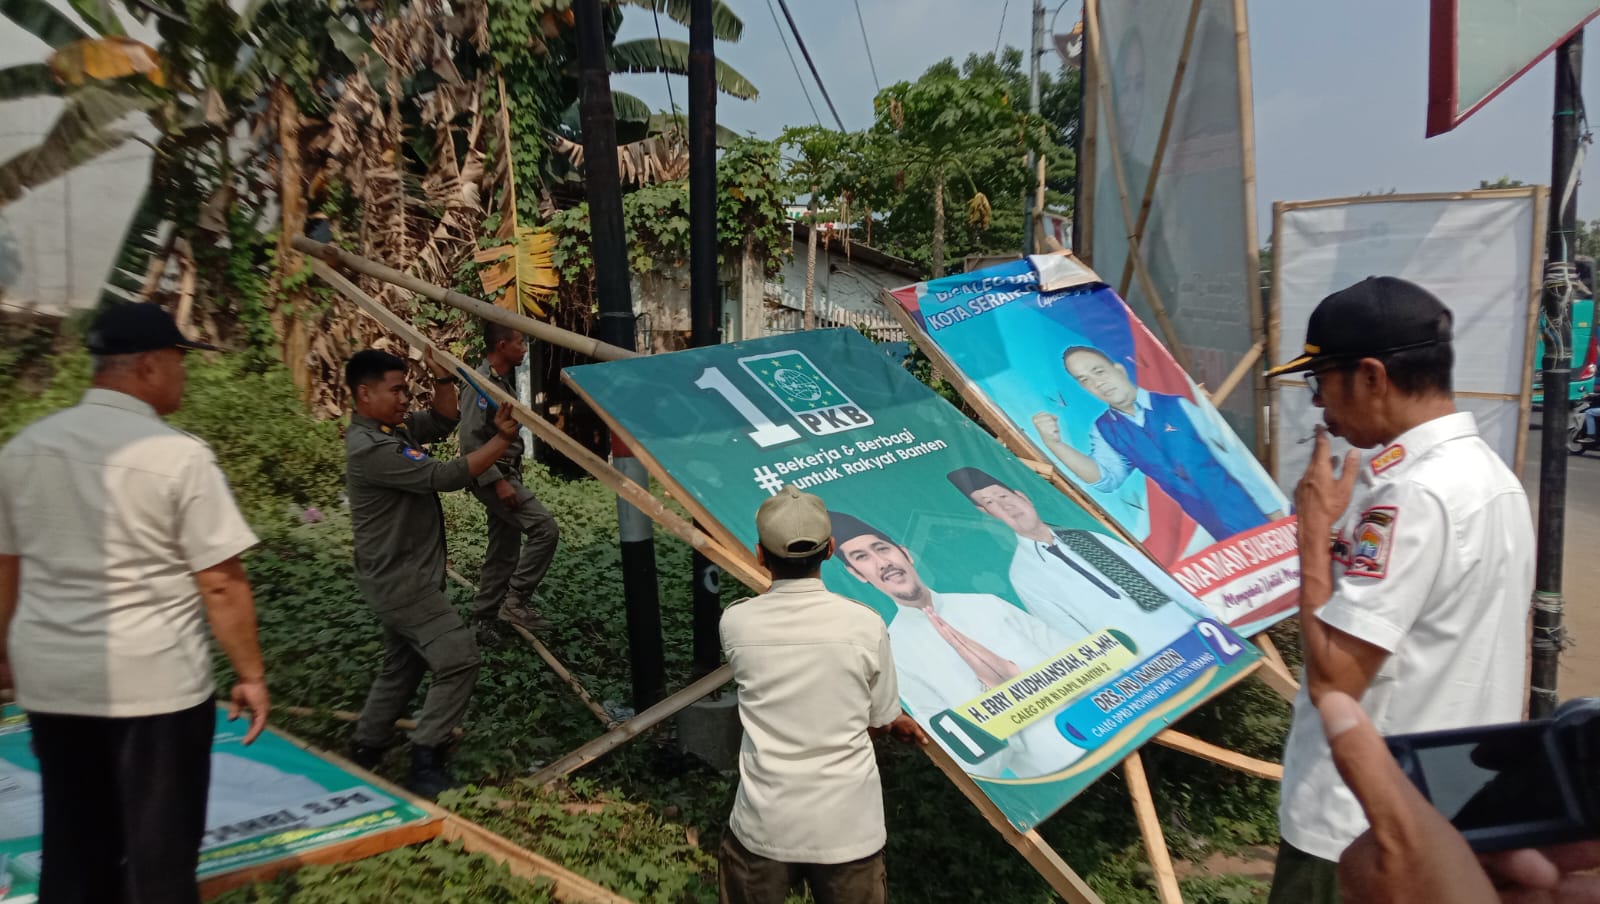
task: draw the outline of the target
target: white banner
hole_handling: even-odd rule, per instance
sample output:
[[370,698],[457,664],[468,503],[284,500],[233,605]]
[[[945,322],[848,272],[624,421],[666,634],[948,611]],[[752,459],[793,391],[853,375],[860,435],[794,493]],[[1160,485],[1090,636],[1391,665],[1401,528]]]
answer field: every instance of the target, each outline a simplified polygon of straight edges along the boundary
[[[1241,100],[1241,72],[1248,72],[1248,60],[1239,59],[1235,0],[1198,0],[1199,10],[1141,244],[1152,282],[1171,320],[1194,380],[1213,388],[1221,384],[1254,343],[1262,327],[1251,307],[1259,303],[1253,192],[1246,183],[1254,164],[1246,155],[1246,108]],[[1111,110],[1105,109],[1103,92],[1094,97],[1093,193],[1087,204],[1089,261],[1166,344],[1171,345],[1137,277],[1120,290],[1129,257],[1128,235],[1134,231],[1155,161],[1192,8],[1191,0],[1119,0],[1097,3],[1101,53],[1110,81]],[[1219,407],[1232,428],[1253,446],[1257,405],[1253,381],[1245,380]],[[1121,151],[1130,217],[1125,217],[1111,150],[1111,131]]]
[[[1437,295],[1454,313],[1455,386],[1458,408],[1475,414],[1481,434],[1509,466],[1518,468],[1525,428],[1524,396],[1531,385],[1531,323],[1536,303],[1536,270],[1543,256],[1537,232],[1542,227],[1543,188],[1531,188],[1452,195],[1399,195],[1275,206],[1275,272],[1272,297],[1272,364],[1300,354],[1310,313],[1324,297],[1372,275],[1396,276],[1417,283]],[[1311,444],[1304,441],[1322,419],[1302,375],[1272,381],[1272,473],[1289,493],[1307,466]],[[1335,438],[1334,453],[1340,455],[1350,447]]]

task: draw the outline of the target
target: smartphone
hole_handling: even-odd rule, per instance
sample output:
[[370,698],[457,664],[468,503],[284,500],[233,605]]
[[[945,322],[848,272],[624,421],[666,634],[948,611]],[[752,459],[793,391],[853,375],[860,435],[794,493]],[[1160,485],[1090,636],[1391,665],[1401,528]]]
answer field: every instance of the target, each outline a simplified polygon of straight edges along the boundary
[[1474,850],[1484,852],[1562,843],[1600,837],[1595,800],[1600,787],[1594,755],[1600,744],[1600,711],[1586,700],[1568,703],[1553,719],[1392,736],[1385,741],[1412,782],[1462,834]]

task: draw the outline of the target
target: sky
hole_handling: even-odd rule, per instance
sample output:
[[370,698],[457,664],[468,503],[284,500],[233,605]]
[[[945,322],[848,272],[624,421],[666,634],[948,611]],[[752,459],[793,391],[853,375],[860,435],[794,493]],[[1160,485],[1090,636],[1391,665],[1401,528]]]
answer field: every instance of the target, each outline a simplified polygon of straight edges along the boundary
[[[1396,189],[1402,193],[1472,189],[1503,176],[1543,185],[1550,182],[1550,129],[1553,95],[1553,64],[1548,58],[1449,134],[1425,140],[1429,4],[1391,0],[1249,0],[1255,110],[1258,217],[1263,237],[1271,228],[1271,202],[1337,197]],[[1031,5],[1027,0],[858,0],[880,85],[914,79],[936,60],[993,51],[998,41],[1026,50],[1030,43]],[[721,95],[717,121],[739,132],[774,138],[785,126],[816,123],[778,34],[783,13],[775,0],[725,0],[745,23],[744,38],[736,44],[719,43],[717,54],[757,85],[762,95],[752,103]],[[789,8],[847,129],[870,125],[875,84],[855,5],[847,0],[788,0]],[[668,107],[666,79],[658,74],[616,76],[615,84],[660,109]],[[621,39],[654,38],[656,26],[648,10],[627,6]],[[1600,97],[1600,28],[1595,31],[1583,76],[1589,96]],[[834,123],[791,37],[789,44],[823,124]],[[1579,217],[1600,218],[1600,183],[1591,190],[1579,189]],[[1055,20],[1055,32],[1067,32],[1080,13],[1082,0],[1068,0]],[[687,29],[662,16],[662,36],[687,40]],[[686,105],[687,83],[680,78],[671,86],[679,106]],[[1060,65],[1047,39],[1043,66]],[[1056,3],[1046,4],[1047,27]]]

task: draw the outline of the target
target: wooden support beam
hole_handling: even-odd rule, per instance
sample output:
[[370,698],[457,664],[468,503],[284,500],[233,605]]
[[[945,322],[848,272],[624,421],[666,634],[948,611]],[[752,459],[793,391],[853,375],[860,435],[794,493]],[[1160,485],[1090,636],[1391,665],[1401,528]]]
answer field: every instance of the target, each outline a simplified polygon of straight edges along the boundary
[[1168,848],[1166,844],[1140,755],[1136,752],[1129,755],[1123,762],[1125,778],[1132,800],[1136,818],[1147,854],[1152,867],[1161,904],[1182,904],[1182,897]]
[[[1152,207],[1155,192],[1170,137],[1178,100],[1182,88],[1202,4],[1202,0],[1192,0],[1179,56],[1176,65],[1161,127],[1150,165],[1149,173],[1136,223],[1132,227],[1132,232],[1141,242],[1145,236],[1145,230]],[[1126,258],[1117,291],[1119,295],[1126,296],[1133,269],[1133,255]]]
[[690,705],[718,690],[733,679],[731,666],[723,665],[608,732],[588,742],[521,782],[536,786],[545,785],[569,774],[609,753]]
[[1180,732],[1169,729],[1154,736],[1154,742],[1162,745],[1259,778],[1281,781],[1283,769],[1280,764],[1249,757]]
[[[491,381],[480,381],[479,385],[497,404],[510,406],[518,422],[529,428],[537,437],[566,456],[666,530],[704,554],[739,580],[751,586],[764,586],[770,579],[745,557],[733,555],[715,540],[670,509],[661,501],[556,427],[534,413]],[[465,363],[429,340],[418,330],[389,310],[320,259],[310,259],[312,271],[384,327],[417,348],[431,350],[438,361],[448,367],[471,373]]]
[[[506,866],[513,875],[534,881],[548,883],[552,896],[565,904],[630,904],[629,900],[562,866],[450,811],[444,809],[333,753],[318,748],[291,734],[270,726],[268,731],[356,776],[366,783],[425,812],[430,818],[411,834],[417,836],[405,841],[405,834],[395,837],[402,842],[361,854],[356,846],[346,850],[339,857],[338,844],[313,849],[275,863],[214,877],[201,885],[202,895],[207,899],[239,885],[266,880],[277,874],[314,863],[341,862],[405,845],[434,839],[460,842],[465,851],[482,854]],[[247,872],[244,882],[229,883],[230,878]]]
[[1252,640],[1263,652],[1263,658],[1259,672],[1259,678],[1286,700],[1292,702],[1301,688],[1298,681],[1266,634],[1262,632],[1257,634]]
[[[619,724],[605,709],[595,702],[583,686],[560,661],[532,632],[520,625],[510,625],[535,651],[553,672],[574,691],[586,708],[609,730]],[[476,592],[478,587],[452,568],[446,567],[447,575],[461,586]]]
[[1264,351],[1264,343],[1257,340],[1210,397],[1212,405],[1220,408],[1227,398],[1240,382],[1254,370]]
[[342,266],[446,304],[483,319],[498,323],[548,343],[572,350],[597,360],[606,361],[637,357],[639,353],[613,345],[527,317],[464,294],[428,283],[416,277],[329,244],[321,243],[304,236],[296,236],[291,241],[292,247],[334,265]]

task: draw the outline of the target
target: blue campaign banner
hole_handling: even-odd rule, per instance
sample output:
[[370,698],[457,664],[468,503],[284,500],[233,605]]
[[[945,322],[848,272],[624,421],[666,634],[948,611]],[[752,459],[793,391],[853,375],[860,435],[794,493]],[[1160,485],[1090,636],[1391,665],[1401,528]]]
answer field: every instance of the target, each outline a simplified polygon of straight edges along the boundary
[[[788,483],[822,498],[832,516],[837,553],[822,566],[828,588],[872,608],[887,624],[901,703],[1020,831],[1040,823],[1150,737],[1238,678],[1257,660],[1254,648],[1209,617],[1208,610],[1157,564],[1122,540],[866,339],[850,329],[806,332],[567,369],[564,375],[709,531],[739,545],[753,548],[758,505]],[[1155,689],[1125,723],[1088,746],[1064,735],[1055,715],[1132,677],[1141,664],[1176,646],[1188,670]],[[1238,654],[1202,662],[1182,638],[1214,631]]]
[[923,331],[917,340],[938,348],[970,389],[979,392],[1037,452],[1229,626],[1248,636],[1292,614],[1299,600],[1299,570],[1295,522],[1288,499],[1194,383],[1115,292],[1069,255],[1034,257],[889,292]]

